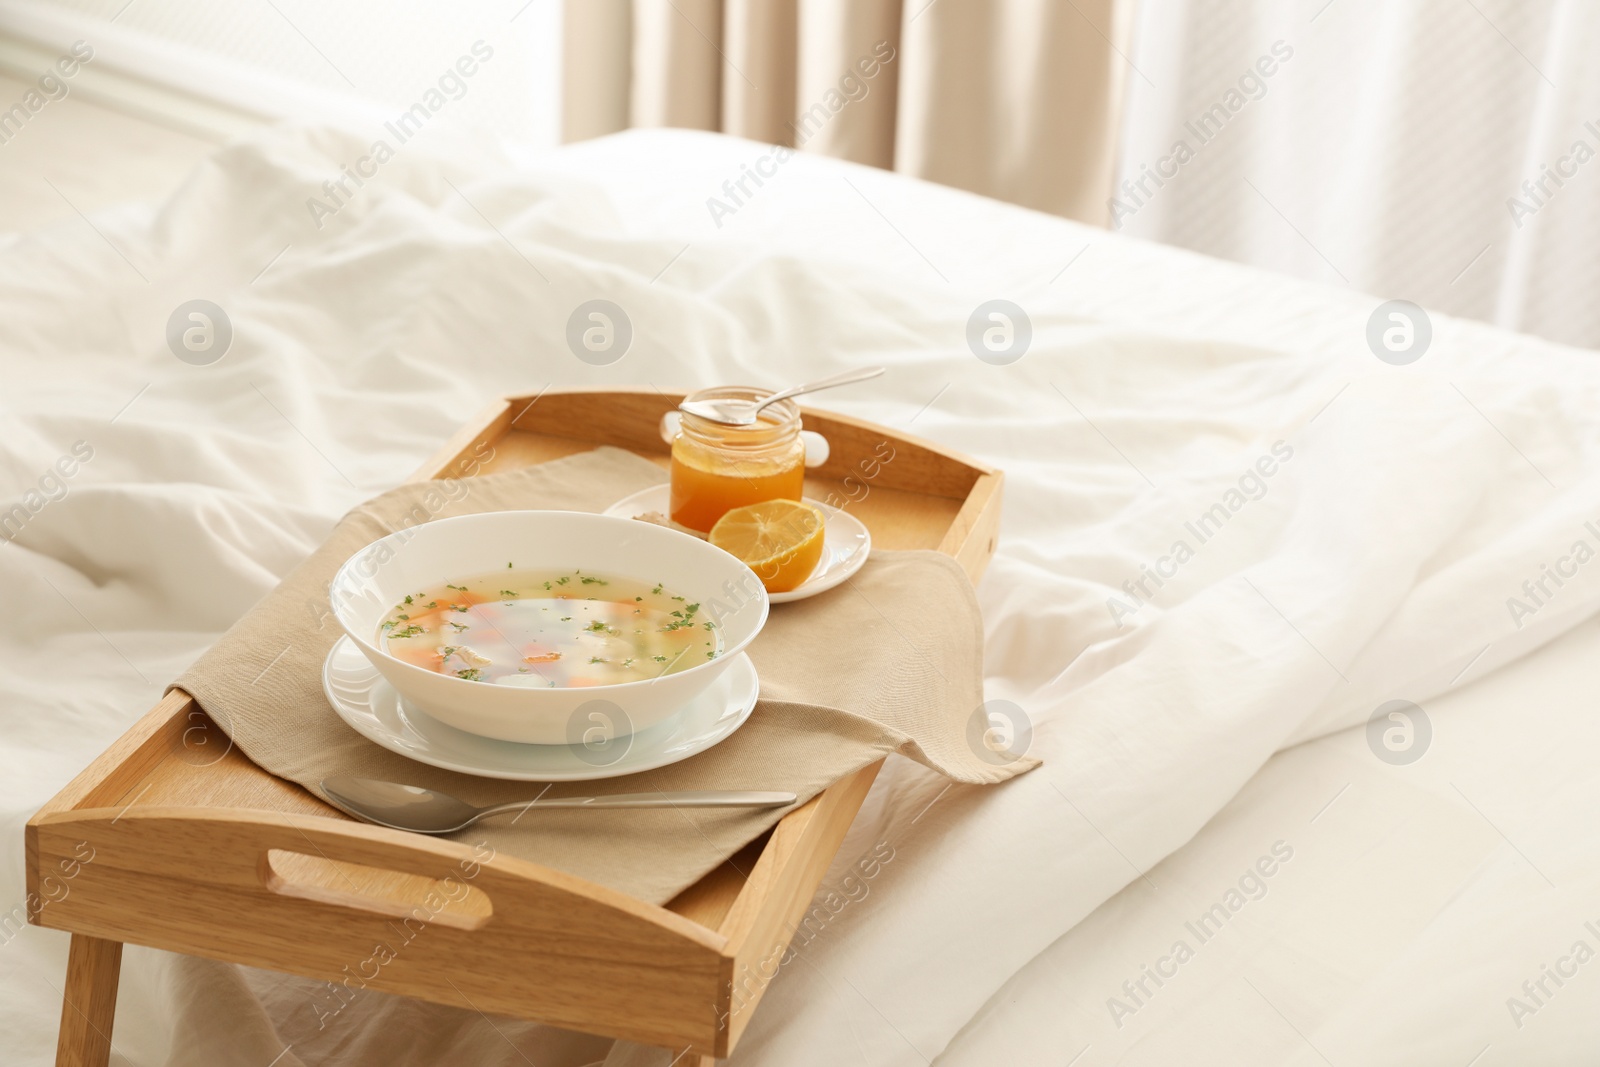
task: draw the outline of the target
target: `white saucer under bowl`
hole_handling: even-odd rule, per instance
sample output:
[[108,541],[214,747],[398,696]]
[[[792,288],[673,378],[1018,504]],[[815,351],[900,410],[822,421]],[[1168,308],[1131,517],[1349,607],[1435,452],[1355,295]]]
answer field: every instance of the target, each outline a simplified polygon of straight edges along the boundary
[[[805,501],[823,512],[826,519],[824,550],[817,567],[806,581],[792,591],[768,594],[770,603],[781,603],[808,598],[833,588],[854,575],[864,564],[871,551],[871,537],[867,528],[859,519],[845,511],[806,496]],[[661,483],[631,495],[608,507],[602,514],[610,517],[631,518],[652,511],[665,515],[670,511],[670,486]]]
[[524,781],[575,781],[615,777],[653,769],[685,759],[722,741],[746,721],[756,703],[759,687],[753,662],[742,652],[707,690],[680,711],[645,730],[612,740],[613,723],[607,722],[603,708],[593,720],[596,745],[538,745],[503,741],[468,733],[439,722],[404,702],[347,636],[336,641],[323,670],[323,689],[339,718],[365,737],[388,750],[425,764],[482,777]]

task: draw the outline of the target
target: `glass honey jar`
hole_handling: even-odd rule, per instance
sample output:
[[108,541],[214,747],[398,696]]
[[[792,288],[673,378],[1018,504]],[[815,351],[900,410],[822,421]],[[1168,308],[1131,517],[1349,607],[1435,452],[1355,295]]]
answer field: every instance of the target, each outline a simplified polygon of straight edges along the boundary
[[[807,456],[798,406],[791,400],[783,400],[762,409],[754,426],[729,426],[681,411],[677,432],[671,440],[670,489],[670,518],[677,523],[705,534],[730,509],[779,498],[801,500]],[[746,386],[725,386],[696,392],[687,400],[732,399],[760,401],[773,391]]]

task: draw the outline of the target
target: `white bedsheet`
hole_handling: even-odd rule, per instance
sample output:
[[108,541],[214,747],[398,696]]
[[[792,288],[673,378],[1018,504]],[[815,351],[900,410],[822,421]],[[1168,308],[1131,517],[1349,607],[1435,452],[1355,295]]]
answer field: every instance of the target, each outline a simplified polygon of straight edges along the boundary
[[[634,133],[491,170],[404,152],[318,231],[304,200],[365,150],[365,139],[282,131],[220,153],[159,209],[134,207],[0,242],[0,319],[10,374],[0,464],[18,496],[79,441],[94,452],[0,551],[0,582],[21,609],[5,616],[4,798],[12,829],[149,705],[165,682],[314,545],[344,508],[402,478],[490,394],[562,383],[788,382],[871,361],[891,366],[883,381],[825,399],[828,407],[906,427],[1005,467],[1009,477],[1002,547],[983,585],[991,695],[1024,708],[1046,767],[1000,789],[954,788],[904,760],[887,767],[835,868],[889,848],[894,857],[775,979],[735,1064],[1079,1062],[1468,1062],[1568,1062],[1594,1045],[1591,965],[1514,1026],[1505,1003],[1596,921],[1591,716],[1571,698],[1589,627],[1479,685],[1476,680],[1573,628],[1600,606],[1600,566],[1580,566],[1520,621],[1506,606],[1600,522],[1594,467],[1600,373],[1589,354],[1436,317],[1432,350],[1409,368],[1379,363],[1363,340],[1375,300],[1276,278],[861,168],[796,155],[718,227],[704,202],[771,149],[709,134]],[[588,1063],[607,1056],[607,1042],[365,994],[319,1033],[306,981],[130,950],[117,1023],[117,1054],[142,1064]],[[65,938],[30,929],[0,947],[4,1024],[23,1062],[49,1062]],[[1121,990],[1280,840],[1294,855],[1162,988],[1136,999]],[[211,367],[179,363],[162,338],[171,309],[198,295],[221,303],[237,331],[231,353]],[[609,368],[582,364],[564,346],[567,315],[595,296],[620,303],[636,328],[630,354]],[[1356,725],[1396,697],[1426,705],[1436,748],[1406,768],[1380,763]],[[964,342],[973,307],[998,296],[1027,309],[1033,347],[1006,368],[980,363]],[[1161,587],[1135,584],[1182,539],[1191,550]],[[1227,513],[1204,542],[1185,526],[1220,502]],[[21,902],[20,845],[12,848],[3,891]],[[1138,1010],[1113,1020],[1111,996]]]

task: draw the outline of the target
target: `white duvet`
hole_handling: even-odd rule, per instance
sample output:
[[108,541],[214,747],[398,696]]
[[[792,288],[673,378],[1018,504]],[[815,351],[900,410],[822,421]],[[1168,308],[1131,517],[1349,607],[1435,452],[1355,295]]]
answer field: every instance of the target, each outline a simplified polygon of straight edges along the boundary
[[[0,240],[6,491],[3,792],[12,837],[3,892],[21,904],[21,823],[148,706],[172,677],[316,544],[342,510],[400,480],[493,394],[567,384],[787,383],[875,361],[891,368],[884,380],[827,397],[826,405],[935,439],[1007,470],[1003,540],[983,586],[990,696],[1021,707],[1045,767],[1000,788],[956,787],[901,759],[887,766],[832,873],[873,872],[818,902],[818,931],[774,981],[733,1063],[1419,1063],[1574,1062],[1596,1047],[1600,963],[1574,962],[1578,940],[1600,949],[1593,716],[1574,701],[1594,629],[1572,629],[1600,607],[1600,369],[1591,355],[1435,316],[1430,350],[1409,367],[1378,361],[1365,338],[1375,299],[1284,280],[875,171],[797,154],[727,216],[713,220],[704,201],[771,149],[709,134],[633,133],[517,162],[469,164],[407,148],[318,227],[305,201],[366,149],[364,137],[282,130],[220,152],[169,199]],[[670,1056],[367,993],[319,1031],[308,982],[139,950],[126,955],[115,1053],[131,1064],[666,1063]],[[1,1011],[15,1062],[50,1063],[66,938],[28,929],[0,944]],[[204,366],[178,360],[165,338],[172,310],[197,297],[222,306],[234,331],[228,355]],[[567,348],[569,314],[596,297],[624,308],[634,339],[620,362],[591,366]],[[992,298],[1024,308],[1033,337],[1020,361],[992,366],[968,348],[968,316]],[[1362,727],[1391,700],[1422,704],[1428,724],[1400,718]],[[1407,729],[1428,754],[1400,765]]]

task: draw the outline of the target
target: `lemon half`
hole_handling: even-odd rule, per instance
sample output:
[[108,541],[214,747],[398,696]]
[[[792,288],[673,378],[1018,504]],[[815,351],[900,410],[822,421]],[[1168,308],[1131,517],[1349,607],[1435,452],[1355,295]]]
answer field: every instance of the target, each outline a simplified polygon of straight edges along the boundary
[[780,593],[794,590],[810,576],[820,561],[825,541],[825,516],[819,509],[807,503],[786,499],[775,499],[727,511],[709,532],[709,542],[737,557],[755,572],[769,593]]

